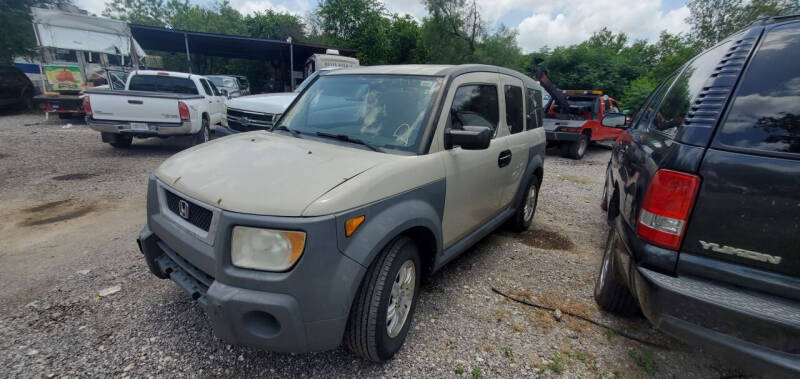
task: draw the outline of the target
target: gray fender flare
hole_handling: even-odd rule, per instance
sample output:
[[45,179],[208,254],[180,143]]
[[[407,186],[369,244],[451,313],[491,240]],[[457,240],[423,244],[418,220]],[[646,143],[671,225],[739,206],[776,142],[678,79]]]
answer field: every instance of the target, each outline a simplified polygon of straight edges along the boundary
[[[442,209],[437,209],[430,203],[421,199],[403,199],[395,202],[390,199],[336,216],[338,246],[342,253],[367,268],[389,242],[405,231],[415,227],[423,227],[429,230],[434,235],[436,243],[436,255],[440,254],[442,247],[441,219]],[[351,237],[346,237],[344,233],[346,220],[364,215],[366,219]],[[412,192],[397,197],[404,197]],[[393,204],[383,204],[389,202]]]

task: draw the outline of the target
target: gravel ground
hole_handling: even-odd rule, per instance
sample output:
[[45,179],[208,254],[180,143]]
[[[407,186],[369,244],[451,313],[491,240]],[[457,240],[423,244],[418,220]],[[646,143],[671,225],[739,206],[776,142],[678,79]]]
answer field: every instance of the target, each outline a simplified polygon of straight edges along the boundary
[[[591,296],[606,230],[599,202],[608,148],[592,146],[583,161],[565,160],[549,151],[537,214],[531,231],[521,234],[495,232],[423,284],[413,326],[404,347],[392,361],[379,365],[361,361],[346,350],[299,355],[279,354],[228,345],[214,337],[202,308],[172,282],[150,276],[134,240],[145,219],[145,183],[148,172],[186,145],[174,140],[137,140],[131,149],[117,150],[99,141],[99,136],[80,121],[44,120],[38,113],[0,113],[0,216],[5,220],[0,227],[0,304],[0,373],[8,377],[65,376],[129,376],[422,377],[632,377],[725,377],[740,374],[713,357],[653,330],[644,319],[625,319],[599,312]],[[564,314],[559,322],[552,313],[507,300],[491,291],[492,287],[568,312],[583,315],[666,348],[649,347]],[[98,292],[109,289],[113,293],[99,297]]]

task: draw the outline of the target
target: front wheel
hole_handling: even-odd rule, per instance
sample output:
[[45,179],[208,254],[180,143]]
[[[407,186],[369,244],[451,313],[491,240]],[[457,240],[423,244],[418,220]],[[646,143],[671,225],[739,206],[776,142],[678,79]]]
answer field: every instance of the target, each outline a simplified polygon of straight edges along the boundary
[[354,299],[345,333],[345,343],[350,350],[365,359],[376,362],[381,362],[389,359],[401,348],[409,330],[417,300],[418,291],[420,283],[421,263],[418,249],[412,238],[401,236],[389,243],[371,265]]
[[511,219],[509,223],[511,230],[518,232],[522,232],[529,229],[533,219],[538,201],[539,183],[538,177],[532,175],[525,189],[523,196],[517,206],[517,210],[515,214]]

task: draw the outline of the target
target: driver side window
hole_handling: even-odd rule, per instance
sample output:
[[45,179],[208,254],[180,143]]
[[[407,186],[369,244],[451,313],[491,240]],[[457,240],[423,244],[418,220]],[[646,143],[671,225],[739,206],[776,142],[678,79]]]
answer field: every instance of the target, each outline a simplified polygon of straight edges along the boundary
[[476,126],[489,127],[494,135],[495,134],[499,118],[499,106],[497,86],[486,84],[473,84],[461,86],[456,90],[450,112],[449,122],[452,129],[463,129],[464,126]]

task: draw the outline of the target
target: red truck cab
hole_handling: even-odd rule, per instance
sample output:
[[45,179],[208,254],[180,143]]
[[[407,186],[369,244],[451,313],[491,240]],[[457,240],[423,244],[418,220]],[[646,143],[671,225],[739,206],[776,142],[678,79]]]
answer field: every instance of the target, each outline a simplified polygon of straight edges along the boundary
[[600,122],[605,115],[611,113],[621,113],[616,100],[604,94],[598,90],[564,90],[564,94],[569,104],[569,109],[566,115],[562,115],[562,111],[555,100],[551,100],[546,106],[545,121],[544,125],[549,146],[558,145],[563,156],[575,159],[582,159],[590,142],[615,140],[625,129],[603,126]]

